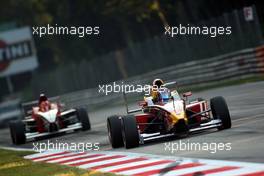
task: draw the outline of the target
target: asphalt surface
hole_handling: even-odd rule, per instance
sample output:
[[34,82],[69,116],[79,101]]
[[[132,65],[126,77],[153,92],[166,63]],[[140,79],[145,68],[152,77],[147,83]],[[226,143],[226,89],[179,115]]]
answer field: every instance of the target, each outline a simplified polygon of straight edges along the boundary
[[[264,163],[264,82],[259,82],[214,89],[213,89],[193,94],[193,97],[201,97],[209,99],[215,96],[224,96],[228,104],[232,120],[232,128],[227,130],[219,131],[215,130],[211,130],[196,134],[184,139],[170,138],[172,139],[159,139],[136,148],[127,150],[123,148],[119,149],[112,149],[108,141],[106,123],[107,117],[114,114],[125,114],[125,108],[122,106],[103,107],[99,109],[89,112],[90,119],[92,126],[92,130],[91,131],[72,133],[38,141],[38,143],[56,142],[79,143],[99,143],[100,150],[126,151],[130,152],[154,154],[173,156],[196,158],[216,159],[218,160],[241,161]],[[8,129],[0,129],[0,146],[25,148],[32,149],[34,144],[31,142],[23,145],[17,146],[12,145]],[[197,144],[198,142],[201,148],[194,148],[184,149],[184,144],[189,145]],[[174,146],[174,150],[172,150],[172,145]],[[169,151],[168,145],[170,145],[170,149]],[[181,144],[183,148],[179,148]],[[214,147],[218,144],[218,148]]]

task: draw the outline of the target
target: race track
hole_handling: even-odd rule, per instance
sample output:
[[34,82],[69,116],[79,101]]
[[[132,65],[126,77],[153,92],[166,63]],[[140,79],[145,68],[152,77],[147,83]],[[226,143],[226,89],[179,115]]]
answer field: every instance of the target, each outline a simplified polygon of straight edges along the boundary
[[[138,153],[156,154],[161,155],[197,158],[211,159],[235,161],[243,161],[264,163],[264,86],[264,82],[259,82],[255,83],[252,83],[227,87],[214,89],[193,94],[194,97],[202,97],[208,99],[215,96],[224,96],[230,109],[232,121],[233,125],[231,129],[222,131],[212,130],[197,134],[191,135],[190,137],[183,139],[174,139],[168,140],[162,139],[149,143],[138,148],[128,150],[124,149],[116,149],[113,151],[126,151]],[[73,133],[39,141],[45,143],[49,140],[55,142],[75,142],[100,143],[100,150],[112,150],[109,144],[107,135],[106,120],[107,117],[114,114],[125,114],[125,108],[121,106],[110,106],[108,107],[103,107],[89,113],[92,126],[92,131]],[[209,144],[216,143],[231,143],[231,150],[225,151],[217,151],[213,153],[209,151],[200,150],[180,151],[181,150],[175,151],[165,150],[165,143],[171,142],[172,143],[179,144],[180,141],[184,143],[205,143]],[[11,147],[18,147],[11,144],[9,129],[0,129],[0,146]],[[17,146],[20,148],[27,148],[32,149],[33,145],[30,141],[28,144]]]

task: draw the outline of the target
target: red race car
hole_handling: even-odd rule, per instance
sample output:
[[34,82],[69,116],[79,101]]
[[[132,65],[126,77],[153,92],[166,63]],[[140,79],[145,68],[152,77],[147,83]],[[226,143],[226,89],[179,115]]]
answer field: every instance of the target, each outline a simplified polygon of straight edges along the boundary
[[[115,115],[107,118],[108,133],[110,142],[113,148],[125,146],[125,148],[130,148],[137,147],[147,141],[162,137],[166,137],[174,135],[178,135],[182,137],[185,137],[192,132],[200,131],[213,128],[216,128],[220,130],[231,128],[231,120],[227,104],[224,98],[220,96],[213,98],[209,101],[199,98],[193,101],[188,101],[188,97],[193,94],[190,92],[184,93],[181,98],[175,87],[174,89],[169,89],[169,95],[165,96],[165,101],[159,102],[153,102],[153,97],[145,97],[144,101],[140,102],[139,109],[129,110],[127,103],[126,104],[128,115]],[[164,88],[177,84],[175,82],[164,84]],[[127,102],[126,94],[125,97],[125,102]],[[159,94],[159,98],[162,99],[162,98]]]
[[41,94],[39,99],[40,100],[21,104],[25,115],[25,118],[21,120],[13,121],[9,124],[12,141],[16,145],[20,144],[24,144],[28,140],[36,139],[40,137],[47,136],[52,134],[70,131],[75,131],[79,129],[84,130],[90,130],[90,123],[88,115],[85,108],[74,108],[65,110],[61,104],[54,101],[59,99],[57,97],[50,99],[55,102],[50,102],[47,97],[43,94]]

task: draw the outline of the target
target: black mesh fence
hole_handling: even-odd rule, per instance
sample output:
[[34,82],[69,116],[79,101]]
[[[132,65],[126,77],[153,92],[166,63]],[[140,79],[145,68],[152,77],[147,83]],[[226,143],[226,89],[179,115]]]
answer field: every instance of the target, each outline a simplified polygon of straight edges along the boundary
[[202,26],[221,26],[225,27],[230,26],[232,27],[232,35],[224,35],[212,38],[212,37],[201,35],[183,35],[172,38],[164,35],[155,37],[140,43],[132,44],[126,49],[113,52],[99,58],[96,58],[89,62],[85,60],[79,63],[70,65],[62,66],[49,72],[41,73],[35,73],[31,84],[33,92],[33,94],[37,94],[41,91],[46,92],[50,95],[55,95],[78,90],[96,87],[100,84],[128,78],[132,76],[138,75],[158,69],[194,60],[199,60],[225,54],[246,48],[258,46],[263,44],[263,31],[259,22],[255,7],[252,7],[254,12],[253,16],[253,20],[247,21],[243,9],[224,14],[221,16],[206,21],[202,21],[197,24],[191,24],[189,25]]

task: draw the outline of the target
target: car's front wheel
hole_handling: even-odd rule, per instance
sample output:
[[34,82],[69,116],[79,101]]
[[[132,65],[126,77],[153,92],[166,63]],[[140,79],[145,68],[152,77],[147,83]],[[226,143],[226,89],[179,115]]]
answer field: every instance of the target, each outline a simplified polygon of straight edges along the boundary
[[26,142],[25,128],[25,124],[21,121],[17,120],[18,121],[13,121],[9,123],[10,132],[11,136],[12,142],[17,145],[21,144],[25,144]]
[[108,134],[109,140],[113,148],[117,148],[125,146],[124,145],[122,136],[121,123],[121,118],[123,118],[117,115],[112,116],[108,117],[107,122]]
[[124,116],[121,121],[122,127],[122,135],[124,143],[125,148],[134,148],[139,146],[139,134],[137,125],[135,116],[133,115],[126,115],[128,116]]

